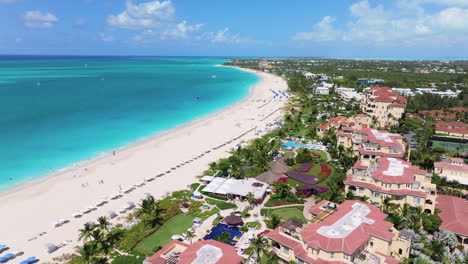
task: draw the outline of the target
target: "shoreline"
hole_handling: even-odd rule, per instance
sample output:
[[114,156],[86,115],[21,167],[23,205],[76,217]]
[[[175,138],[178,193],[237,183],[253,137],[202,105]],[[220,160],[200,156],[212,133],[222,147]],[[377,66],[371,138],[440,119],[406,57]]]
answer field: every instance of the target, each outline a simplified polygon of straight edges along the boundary
[[136,148],[149,142],[160,138],[168,134],[177,132],[177,131],[191,126],[227,111],[246,101],[251,97],[256,85],[262,82],[262,78],[255,73],[255,71],[233,66],[227,66],[218,64],[213,67],[228,67],[250,73],[255,74],[259,77],[259,81],[249,87],[247,95],[241,99],[220,109],[176,126],[170,129],[167,129],[156,132],[151,135],[147,136],[136,141],[131,142],[118,148],[102,152],[98,155],[87,159],[76,161],[71,165],[58,169],[53,172],[40,176],[30,178],[18,183],[11,187],[0,189],[0,199],[4,197],[23,190],[33,185],[46,182],[74,170],[84,168],[102,160],[111,157],[115,150],[116,153],[129,150]]
[[[280,119],[283,115],[281,110],[287,99],[273,99],[273,94],[270,89],[287,91],[287,84],[281,77],[247,69],[240,69],[257,75],[261,80],[250,87],[249,93],[245,98],[215,112],[181,125],[173,129],[164,131],[121,148],[115,156],[108,153],[89,162],[74,166],[43,178],[16,189],[0,195],[0,210],[5,213],[0,220],[2,243],[8,245],[12,250],[25,252],[25,255],[34,255],[44,262],[67,253],[74,253],[74,247],[82,243],[77,241],[78,231],[86,222],[93,221],[110,211],[118,212],[127,201],[136,203],[147,193],[151,193],[157,200],[169,192],[186,189],[188,184],[197,182],[197,177],[207,169],[209,163],[227,157],[229,151],[237,146],[260,136],[269,128],[268,124]],[[139,182],[144,182],[143,185],[115,200],[109,199],[108,203],[78,218],[71,217],[76,212],[93,205],[100,200]],[[67,245],[50,255],[45,252],[43,246],[48,243]],[[71,221],[60,227],[52,227],[52,223],[64,218]],[[148,177],[152,177],[166,171],[170,172],[149,182],[143,181]]]

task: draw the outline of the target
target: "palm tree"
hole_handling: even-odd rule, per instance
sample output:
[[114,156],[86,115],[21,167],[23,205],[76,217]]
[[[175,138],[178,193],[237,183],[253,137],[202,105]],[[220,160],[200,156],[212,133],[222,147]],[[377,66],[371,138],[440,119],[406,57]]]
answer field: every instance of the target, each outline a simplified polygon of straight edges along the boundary
[[281,218],[276,215],[277,214],[272,214],[269,218],[269,219],[266,223],[268,227],[268,228],[272,229],[276,229],[281,223]]
[[426,254],[432,258],[434,260],[438,261],[442,261],[445,257],[444,258],[445,249],[444,244],[440,241],[435,240],[431,240],[431,241],[427,246],[426,250]]
[[161,208],[159,201],[156,201],[153,196],[150,196],[141,203],[140,207],[137,211],[137,216],[141,218],[145,223],[146,224],[152,226],[150,227],[155,227],[156,225],[161,224],[162,220],[161,215],[164,211],[165,210]]
[[84,244],[83,247],[77,249],[77,253],[83,262],[85,264],[90,264],[92,259],[93,259],[94,253],[94,248],[89,244]]
[[187,231],[186,234],[187,239],[189,240],[190,244],[192,244],[192,239],[196,237],[195,233],[191,231]]
[[108,220],[106,216],[102,216],[98,218],[97,221],[98,222],[97,227],[104,231],[109,232],[109,227],[110,229],[111,224]]
[[263,253],[267,253],[267,250],[269,246],[268,242],[263,236],[259,236],[257,237],[252,239],[250,243],[251,255],[250,253],[249,260],[254,254],[256,257],[256,261],[258,264]]
[[232,243],[231,242],[231,237],[230,233],[226,230],[224,230],[221,235],[220,235],[216,237],[215,236],[215,240],[228,244]]
[[253,202],[255,198],[254,194],[251,192],[249,192],[246,196],[246,198],[250,205],[252,205]]
[[84,228],[80,229],[79,232],[79,240],[82,240],[86,242],[88,240],[92,237],[92,232],[94,231],[95,227],[95,225],[89,223],[85,223]]

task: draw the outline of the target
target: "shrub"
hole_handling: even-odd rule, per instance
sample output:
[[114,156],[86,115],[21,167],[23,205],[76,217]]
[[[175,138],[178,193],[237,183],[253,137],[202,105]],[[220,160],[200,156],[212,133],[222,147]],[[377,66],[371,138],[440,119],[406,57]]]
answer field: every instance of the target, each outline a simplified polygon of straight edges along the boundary
[[285,158],[285,162],[288,166],[292,166],[296,164],[296,162],[294,158],[287,158],[286,160]]
[[196,190],[200,185],[200,183],[194,183],[190,185],[191,190]]
[[135,256],[129,255],[123,256],[125,255],[119,255],[110,263],[113,264],[141,264],[144,259],[144,257],[140,256]]
[[296,163],[312,163],[313,161],[313,159],[311,155],[307,153],[299,153],[296,157]]

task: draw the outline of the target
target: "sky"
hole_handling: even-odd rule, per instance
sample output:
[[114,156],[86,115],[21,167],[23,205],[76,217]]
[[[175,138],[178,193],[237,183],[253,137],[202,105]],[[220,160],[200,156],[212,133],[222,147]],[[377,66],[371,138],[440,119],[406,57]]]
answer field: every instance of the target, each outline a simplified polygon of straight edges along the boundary
[[308,56],[343,57],[403,57],[422,58],[449,57],[453,58],[468,57],[468,0],[289,0],[161,0],[157,1],[145,0],[0,0],[0,54],[77,55],[141,55],[164,56]]

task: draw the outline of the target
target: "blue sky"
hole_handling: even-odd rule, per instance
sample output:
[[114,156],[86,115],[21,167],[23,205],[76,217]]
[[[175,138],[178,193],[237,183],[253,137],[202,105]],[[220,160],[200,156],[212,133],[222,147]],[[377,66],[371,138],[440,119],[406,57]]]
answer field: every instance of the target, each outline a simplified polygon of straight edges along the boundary
[[468,0],[307,0],[282,1],[276,0],[174,0],[170,1],[132,0],[0,0],[0,54],[59,54],[82,55],[147,55],[240,56],[326,56],[349,57],[468,57]]

